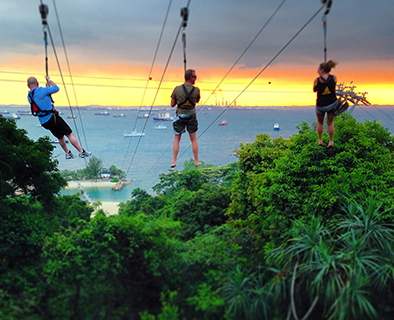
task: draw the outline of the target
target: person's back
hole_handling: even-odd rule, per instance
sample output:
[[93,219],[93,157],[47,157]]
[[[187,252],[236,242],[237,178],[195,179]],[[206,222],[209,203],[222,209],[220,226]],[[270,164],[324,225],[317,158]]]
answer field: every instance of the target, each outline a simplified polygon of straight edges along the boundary
[[194,69],[188,69],[185,73],[185,83],[182,85],[175,88],[171,96],[171,107],[177,106],[177,110],[176,115],[173,120],[174,135],[173,152],[173,161],[171,165],[171,168],[175,167],[179,150],[179,145],[181,136],[187,129],[192,145],[192,149],[196,167],[201,164],[198,159],[198,146],[196,133],[198,129],[198,122],[196,117],[195,106],[200,100],[200,92],[199,88],[194,86],[197,77]]
[[65,152],[66,160],[76,158],[68,148],[66,143],[65,136],[67,136],[70,142],[79,152],[79,157],[82,158],[89,157],[91,153],[83,149],[75,137],[72,130],[64,120],[55,110],[53,106],[53,101],[51,97],[51,94],[58,92],[60,88],[46,75],[47,87],[40,87],[37,79],[33,77],[28,78],[27,83],[29,89],[28,100],[32,105],[32,109],[34,105],[38,108],[37,115],[42,126],[49,131],[58,139],[59,143]]
[[315,87],[315,91],[317,92],[317,96],[316,105],[322,107],[327,106],[335,102],[337,99],[335,91],[336,87],[336,83],[335,78],[333,75],[329,75],[327,79],[326,79],[319,77],[317,81],[317,85]]
[[[29,91],[28,96],[28,100],[31,104],[33,99],[38,108],[44,111],[52,111],[53,107],[51,96],[51,94],[55,93],[59,91],[59,87],[56,85],[49,87],[37,87]],[[45,113],[38,111],[37,115],[41,124],[47,123],[53,114],[49,113]]]
[[200,92],[199,88],[192,85],[191,83],[185,82],[184,84],[176,87],[173,92],[172,96],[175,98],[177,107],[177,114],[181,114],[190,115],[195,113],[195,107],[196,103],[200,100]]

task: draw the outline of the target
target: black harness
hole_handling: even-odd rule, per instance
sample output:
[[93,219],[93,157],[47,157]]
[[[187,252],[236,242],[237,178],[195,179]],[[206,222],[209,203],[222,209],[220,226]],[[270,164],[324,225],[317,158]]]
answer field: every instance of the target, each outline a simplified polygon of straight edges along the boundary
[[177,107],[181,109],[185,109],[189,110],[195,108],[196,103],[192,101],[191,96],[191,95],[194,91],[195,87],[194,86],[190,92],[187,92],[185,85],[183,83],[182,87],[185,93],[186,97],[186,98],[182,103],[178,103]]
[[[49,114],[54,114],[56,115],[58,113],[56,109],[52,108],[52,110],[44,110],[40,109],[33,99],[35,91],[35,88],[29,95],[31,102],[30,101],[31,108],[31,112],[33,116],[44,117]],[[54,102],[52,98],[50,96],[52,104]],[[42,114],[37,114],[40,113]]]

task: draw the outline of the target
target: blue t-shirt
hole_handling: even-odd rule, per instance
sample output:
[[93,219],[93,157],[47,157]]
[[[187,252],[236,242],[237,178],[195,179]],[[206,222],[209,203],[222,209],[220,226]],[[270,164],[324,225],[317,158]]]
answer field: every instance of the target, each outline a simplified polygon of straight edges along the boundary
[[[33,99],[37,106],[42,110],[51,110],[54,108],[53,107],[50,95],[59,91],[59,86],[55,85],[51,87],[39,87],[35,89],[34,90],[34,94]],[[52,114],[53,113],[49,113],[49,114],[39,118],[40,123],[43,124],[47,122],[51,118]],[[30,93],[31,95],[33,90],[32,89],[28,94],[28,100],[31,104]],[[45,113],[38,112],[38,115],[43,114]]]

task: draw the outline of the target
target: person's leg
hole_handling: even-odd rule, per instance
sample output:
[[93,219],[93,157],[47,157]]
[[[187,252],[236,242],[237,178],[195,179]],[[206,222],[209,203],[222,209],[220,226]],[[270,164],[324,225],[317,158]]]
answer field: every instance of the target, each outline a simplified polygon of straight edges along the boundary
[[180,142],[181,138],[181,134],[176,134],[174,135],[173,150],[173,161],[171,165],[171,168],[176,167],[177,163],[177,157],[178,155]]
[[193,154],[194,156],[195,165],[197,166],[201,165],[201,164],[198,159],[198,154],[199,148],[197,140],[197,132],[193,132],[195,133],[189,133],[189,136],[191,141]]
[[58,139],[60,146],[62,147],[66,154],[70,153],[69,152],[69,150],[66,144],[66,141],[64,135],[63,137]]
[[317,117],[317,126],[318,140],[319,138],[318,145],[320,146],[324,145],[322,139],[323,128],[324,122],[324,114],[316,113]]
[[327,116],[327,122],[329,138],[329,143],[327,147],[332,147],[334,143],[333,140],[335,131],[334,124],[334,117],[335,117],[333,113],[328,113]]
[[67,136],[71,144],[81,153],[83,152],[83,150],[75,136],[73,132],[72,132],[68,135]]

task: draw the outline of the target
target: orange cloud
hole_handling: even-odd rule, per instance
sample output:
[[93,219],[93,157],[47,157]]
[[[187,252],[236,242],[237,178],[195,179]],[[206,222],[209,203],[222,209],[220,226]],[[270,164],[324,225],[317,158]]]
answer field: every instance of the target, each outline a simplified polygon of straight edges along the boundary
[[[209,68],[197,66],[190,66],[197,70],[198,78],[196,84],[202,91],[201,103],[210,104],[226,104],[235,101],[240,106],[294,106],[313,105],[315,101],[315,95],[312,91],[312,84],[316,75],[317,65],[300,65],[279,64],[268,67],[245,91],[252,79],[262,70],[257,68],[253,69],[241,69],[236,67],[217,89],[221,89],[216,94],[212,93],[229,69]],[[126,106],[155,105],[169,105],[172,89],[183,82],[183,66],[179,65],[175,67],[171,63],[160,85],[164,66],[156,65],[152,74],[152,80],[148,80],[150,67],[146,65],[114,62],[109,62],[97,64],[80,64],[71,62],[73,80],[79,106],[90,105]],[[367,98],[374,104],[385,105],[394,105],[393,90],[394,67],[392,61],[369,61],[362,65],[354,63],[341,63],[331,72],[337,75],[339,81],[348,84],[352,81],[357,87],[356,91],[368,92]],[[10,104],[27,105],[27,91],[26,80],[28,76],[35,75],[43,85],[45,71],[43,57],[39,56],[15,56],[5,64],[0,64],[0,83],[2,94],[1,104]],[[56,105],[61,106],[68,106],[69,104],[56,63],[50,56],[50,76],[62,89],[55,97]],[[61,66],[71,105],[76,105],[67,66],[63,61]],[[142,99],[146,87],[146,92],[144,100]]]

